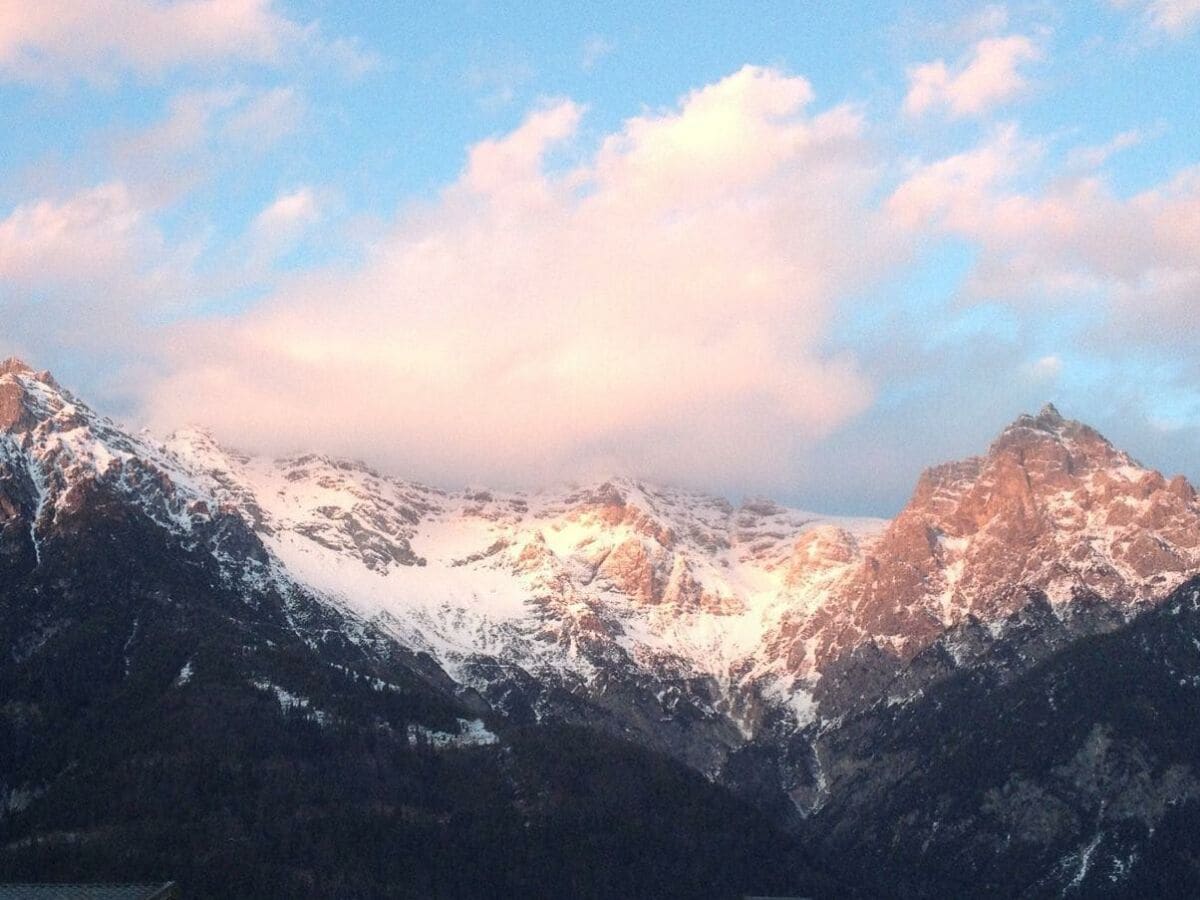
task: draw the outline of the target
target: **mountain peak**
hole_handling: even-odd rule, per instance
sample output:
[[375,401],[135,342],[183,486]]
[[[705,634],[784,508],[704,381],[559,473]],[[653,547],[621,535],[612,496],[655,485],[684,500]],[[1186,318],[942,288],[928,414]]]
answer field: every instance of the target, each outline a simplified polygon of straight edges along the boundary
[[1045,432],[1058,432],[1088,428],[1082,423],[1065,417],[1053,403],[1048,402],[1040,408],[1036,414],[1022,413],[1005,429],[1005,433],[1022,429],[1032,429]]
[[61,390],[60,386],[48,370],[38,371],[26,362],[15,356],[11,356],[0,362],[0,377],[11,375],[23,376],[31,378],[56,390]]
[[1087,458],[1095,465],[1117,465],[1134,463],[1127,455],[1117,449],[1100,433],[1088,425],[1073,419],[1065,418],[1053,403],[1047,403],[1034,415],[1023,413],[1002,432],[989,448],[989,457],[1015,450],[1025,452],[1034,447],[1052,445],[1060,448],[1059,452]]
[[74,399],[63,389],[48,371],[38,372],[18,357],[10,357],[0,362],[0,430],[27,430],[33,427],[37,422],[58,411]]
[[1037,421],[1043,421],[1049,423],[1061,423],[1065,421],[1060,412],[1052,402],[1046,402],[1039,411],[1036,417]]
[[14,356],[11,356],[0,362],[0,375],[13,374],[34,374],[34,369],[22,360]]

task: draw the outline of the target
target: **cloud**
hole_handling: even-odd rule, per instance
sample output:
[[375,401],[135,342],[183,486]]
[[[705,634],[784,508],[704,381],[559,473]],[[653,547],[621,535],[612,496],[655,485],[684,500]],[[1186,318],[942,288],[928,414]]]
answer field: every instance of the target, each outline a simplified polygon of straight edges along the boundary
[[1002,4],[988,4],[980,9],[967,14],[956,24],[953,30],[954,35],[967,40],[974,40],[982,36],[995,34],[1005,29],[1009,22],[1009,12],[1006,6]]
[[476,101],[484,110],[494,111],[511,104],[516,100],[520,89],[534,79],[536,71],[531,62],[520,54],[510,51],[507,55],[494,53],[488,58],[477,61],[466,70],[463,77],[466,85],[476,96]]
[[132,192],[122,182],[109,182],[84,189],[64,198],[44,198],[17,206],[0,221],[0,315],[5,323],[5,337],[46,358],[64,351],[111,359],[146,350],[151,320],[171,312],[178,300],[192,292],[189,272],[193,261],[188,246],[169,247],[147,210],[139,206]]
[[902,107],[907,115],[917,117],[942,107],[953,117],[977,116],[991,108],[1011,100],[1026,88],[1027,82],[1019,71],[1020,64],[1041,59],[1041,51],[1030,38],[1018,34],[1004,37],[985,38],[977,43],[968,58],[952,69],[941,59],[912,67],[907,72],[909,87]]
[[252,143],[259,148],[268,147],[295,133],[306,119],[308,112],[307,100],[292,86],[278,86],[273,88],[250,94],[244,103],[229,116],[223,127],[223,135],[244,143]]
[[1120,9],[1137,9],[1148,28],[1171,37],[1181,37],[1191,32],[1200,21],[1200,0],[1113,0],[1112,5]]
[[590,71],[595,68],[598,63],[613,52],[616,48],[615,43],[601,35],[597,34],[589,37],[584,41],[581,58],[581,68],[585,71]]
[[910,228],[932,227],[962,233],[980,234],[989,231],[990,199],[1000,186],[1008,183],[1040,159],[1043,151],[1039,143],[1022,138],[1017,127],[1010,122],[995,129],[986,141],[970,150],[928,163],[917,165],[885,202],[889,212],[899,222]]
[[293,191],[281,194],[255,217],[251,225],[248,238],[250,255],[255,264],[263,267],[295,246],[305,231],[320,220],[320,210],[316,195],[310,187],[302,187]]
[[302,128],[308,116],[305,98],[293,87],[283,86],[266,89],[252,89],[236,84],[227,87],[181,91],[168,98],[164,116],[143,128],[108,138],[111,165],[143,204],[161,207],[181,198],[222,167],[244,163],[247,157],[262,154]]
[[79,78],[92,81],[112,81],[125,72],[149,78],[181,66],[211,66],[235,62],[279,66],[290,52],[299,49],[357,72],[370,66],[370,57],[346,41],[325,41],[317,25],[301,25],[277,11],[272,0],[126,0],[117,4],[100,0],[0,0],[0,76],[18,80],[60,82]]
[[475,193],[519,200],[522,195],[534,195],[528,199],[544,202],[549,200],[550,183],[544,176],[541,165],[545,152],[553,145],[573,135],[583,112],[583,108],[568,100],[563,100],[531,113],[517,130],[499,139],[487,139],[470,148],[467,168],[462,178],[463,185]]
[[1062,358],[1058,355],[1051,354],[1042,357],[1033,362],[1028,368],[1029,377],[1036,382],[1054,381],[1061,375],[1064,365]]
[[1195,298],[1200,290],[1200,166],[1183,170],[1161,184],[1127,197],[1120,197],[1104,177],[1090,173],[1074,176],[1042,171],[1041,145],[1021,138],[1014,126],[1005,126],[971,151],[917,167],[888,199],[888,210],[902,225],[966,238],[979,248],[978,262],[963,288],[966,298],[1017,303],[1078,302],[1093,310],[1096,336],[1111,345],[1195,346],[1200,338],[1200,323]]
[[142,257],[149,234],[147,220],[133,202],[126,186],[120,183],[98,185],[60,202],[44,199],[19,206],[0,222],[0,279],[11,285],[26,286],[45,283],[48,277],[63,285],[80,286],[124,272],[132,261]]
[[[774,70],[748,67],[684,97],[677,107],[632,117],[573,164],[556,163],[564,144],[576,140],[583,108],[565,99],[535,109],[515,131],[472,146],[464,172],[435,202],[405,212],[357,271],[308,272],[282,285],[273,299],[245,315],[175,329],[169,375],[157,385],[149,413],[156,422],[205,421],[234,441],[275,451],[320,446],[381,461],[398,471],[437,481],[541,482],[552,478],[620,468],[691,484],[774,485],[794,476],[801,449],[866,408],[873,392],[851,356],[826,352],[826,336],[842,299],[871,283],[900,253],[893,230],[872,205],[879,178],[858,112],[843,106],[811,115],[812,89],[806,81]],[[271,208],[279,214],[306,206],[293,194]]]
[[1122,151],[1141,144],[1146,137],[1139,129],[1131,129],[1118,134],[1104,144],[1073,148],[1068,157],[1068,168],[1078,170],[1096,169],[1102,166],[1111,158]]
[[1176,36],[1190,31],[1200,20],[1200,0],[1153,0],[1148,4],[1147,11],[1151,24],[1156,28]]

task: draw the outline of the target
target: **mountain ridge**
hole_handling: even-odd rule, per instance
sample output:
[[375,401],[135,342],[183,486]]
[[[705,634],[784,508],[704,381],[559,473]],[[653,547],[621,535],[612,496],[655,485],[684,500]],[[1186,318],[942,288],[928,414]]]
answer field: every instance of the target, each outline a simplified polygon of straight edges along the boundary
[[[1005,427],[982,455],[925,469],[904,509],[892,520],[826,518],[759,498],[740,503],[627,478],[529,492],[437,489],[394,477],[358,462],[312,453],[273,460],[228,450],[202,429],[184,429],[162,440],[124,430],[30,367],[10,360],[0,367],[0,560],[10,581],[11,608],[5,611],[14,678],[66,657],[57,643],[83,620],[103,622],[104,677],[118,685],[132,673],[149,621],[166,617],[175,629],[164,649],[196,643],[172,607],[174,592],[221,597],[217,631],[254,635],[217,653],[176,655],[157,663],[166,694],[214,677],[320,729],[337,728],[342,708],[377,719],[371,705],[402,681],[420,714],[388,726],[395,740],[487,754],[508,752],[512,730],[563,726],[647,749],[700,773],[838,859],[861,852],[845,829],[887,830],[845,792],[883,798],[898,785],[891,757],[873,754],[901,738],[915,748],[938,738],[920,729],[945,727],[937,697],[968,705],[1046,687],[1040,679],[1102,638],[1126,656],[1141,651],[1129,635],[1150,634],[1184,678],[1180,691],[1158,687],[1147,703],[1186,701],[1192,668],[1176,658],[1187,646],[1195,616],[1166,614],[1200,568],[1200,504],[1189,481],[1143,467],[1090,428],[1048,406]],[[111,583],[116,574],[138,600],[115,622],[79,583],[59,606],[38,607],[59,581],[90,577]],[[1081,832],[1064,816],[1052,838],[1059,865]],[[1164,742],[1164,760],[1187,769],[1173,783],[1191,785],[1192,760]],[[1150,851],[1156,838],[1133,832],[1118,841],[1122,853]],[[145,549],[204,579],[184,587]],[[46,790],[42,781],[10,780],[0,787],[10,797]],[[915,790],[896,815],[932,816]],[[1085,712],[1101,735],[1123,734],[1089,705]],[[905,869],[915,892],[943,883]],[[1160,793],[1149,792],[1143,813],[1158,822]],[[919,764],[911,777],[940,785],[935,771]],[[1085,758],[1090,746],[1073,724],[1067,732]],[[1056,773],[1036,772],[1037,791],[1048,791]],[[291,646],[294,659],[281,667],[274,645]],[[1018,741],[998,723],[989,740]],[[103,547],[110,538],[124,555],[108,560]],[[1071,788],[1064,803],[1092,803]],[[1114,759],[1138,758],[1124,743]],[[926,835],[949,854],[957,845]]]
[[[51,504],[64,502],[71,473],[117,481],[168,526],[199,535],[228,515],[240,516],[268,550],[258,577],[290,578],[365,619],[396,623],[397,638],[466,673],[480,655],[555,670],[564,678],[592,678],[596,658],[623,656],[666,666],[680,676],[715,680],[723,704],[736,705],[738,691],[783,698],[802,726],[814,712],[806,695],[831,661],[871,642],[906,660],[968,615],[995,621],[1019,609],[1026,589],[1046,591],[1053,605],[1068,603],[1075,592],[1097,593],[1139,609],[1160,599],[1189,572],[1200,571],[1200,507],[1190,483],[1143,468],[1088,426],[1064,418],[1052,404],[1005,427],[983,455],[925,469],[904,509],[892,521],[825,517],[757,499],[734,506],[723,499],[624,478],[536,492],[449,491],[391,477],[359,462],[312,454],[269,460],[227,450],[203,429],[186,429],[161,440],[127,434],[30,366],[12,358],[0,366],[0,394],[19,406],[5,432],[20,435],[35,483],[45,466]],[[420,595],[421,602],[395,600],[395,594]]]

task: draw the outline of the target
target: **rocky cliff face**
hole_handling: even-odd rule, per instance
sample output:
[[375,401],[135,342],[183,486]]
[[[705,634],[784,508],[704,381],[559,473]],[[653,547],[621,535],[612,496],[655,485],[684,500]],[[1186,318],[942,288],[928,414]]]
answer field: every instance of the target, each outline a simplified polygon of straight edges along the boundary
[[[984,665],[965,666],[921,692],[893,698],[851,714],[819,741],[826,800],[803,830],[843,866],[864,873],[868,892],[886,896],[1191,897],[1200,881],[1194,830],[1200,819],[1200,720],[1196,716],[1200,686],[1200,579],[1192,579],[1128,624],[1072,641],[1053,636],[1055,617],[1048,606],[1013,616],[1008,643],[992,637]],[[913,660],[919,666],[941,666],[936,644]]]
[[1045,593],[1055,608],[1064,608],[1080,597],[1103,596],[1131,615],[1163,598],[1190,573],[1200,570],[1200,509],[1194,489],[1181,475],[1170,480],[1138,464],[1089,427],[1064,418],[1050,405],[1035,416],[1023,416],[1003,431],[984,456],[934,467],[922,474],[911,501],[838,584],[815,615],[789,616],[784,635],[793,642],[789,663],[804,672],[820,672],[826,663],[869,641],[902,659],[910,659],[948,629],[970,618],[995,623],[1027,604],[1030,589]]

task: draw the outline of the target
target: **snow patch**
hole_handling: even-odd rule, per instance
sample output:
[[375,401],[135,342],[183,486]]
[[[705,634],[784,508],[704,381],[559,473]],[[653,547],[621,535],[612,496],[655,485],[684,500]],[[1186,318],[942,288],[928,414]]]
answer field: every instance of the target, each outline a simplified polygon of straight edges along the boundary
[[451,733],[433,730],[418,724],[410,724],[407,729],[407,738],[411,746],[424,745],[436,748],[462,748],[495,745],[499,740],[498,736],[486,728],[481,720],[470,720],[458,719],[460,730],[456,733]]
[[177,687],[185,685],[191,681],[194,674],[194,666],[192,660],[189,659],[181,669],[173,683]]

